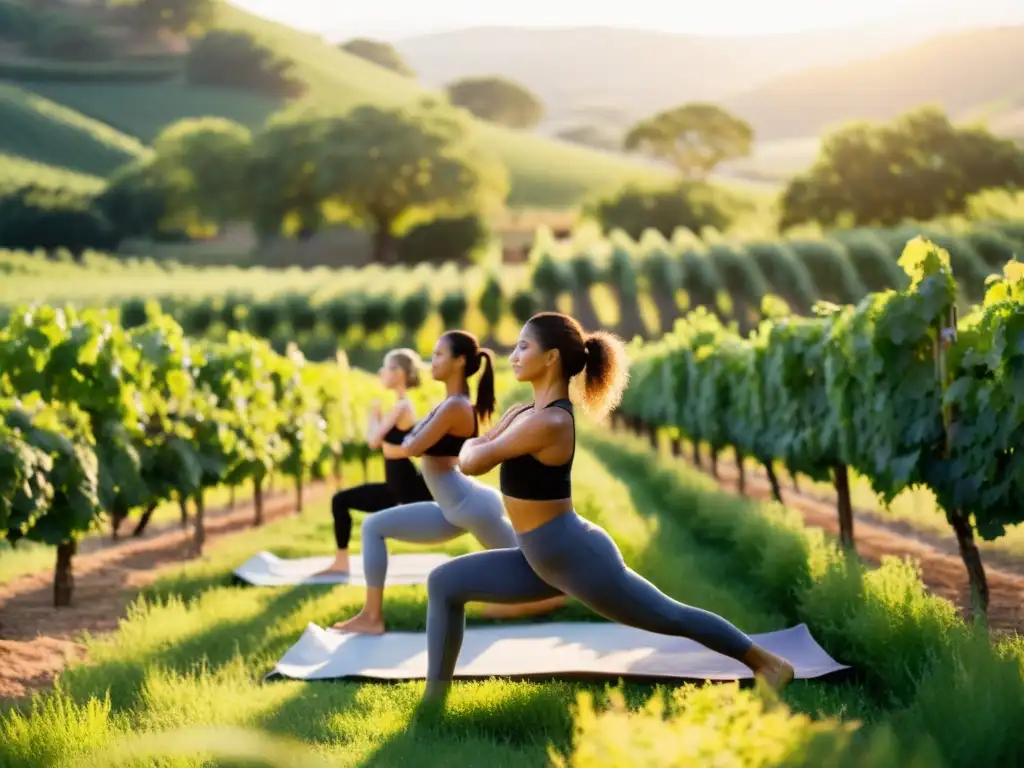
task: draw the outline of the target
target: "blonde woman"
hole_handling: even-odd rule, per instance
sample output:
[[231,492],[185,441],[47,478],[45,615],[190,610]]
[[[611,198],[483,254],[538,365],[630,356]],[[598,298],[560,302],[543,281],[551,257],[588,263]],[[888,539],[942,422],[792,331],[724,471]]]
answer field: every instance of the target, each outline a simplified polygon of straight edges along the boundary
[[[340,491],[333,496],[331,504],[337,550],[334,563],[319,574],[349,574],[349,546],[352,529],[352,510],[370,514],[404,504],[433,500],[432,496],[421,474],[409,458],[389,456],[385,450],[385,483],[367,483]],[[418,387],[421,381],[422,360],[414,350],[402,348],[390,351],[385,357],[379,373],[382,385],[398,394],[398,400],[391,410],[382,415],[379,402],[375,403],[371,411],[366,441],[373,450],[386,444],[399,447],[416,422],[415,408],[407,396],[407,389]]]

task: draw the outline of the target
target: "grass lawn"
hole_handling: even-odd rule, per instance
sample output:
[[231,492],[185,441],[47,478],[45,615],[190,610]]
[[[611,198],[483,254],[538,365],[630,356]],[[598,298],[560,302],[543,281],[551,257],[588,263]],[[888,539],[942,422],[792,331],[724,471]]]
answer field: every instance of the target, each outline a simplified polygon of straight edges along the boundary
[[[677,688],[625,685],[623,703],[608,710],[604,686],[496,681],[457,683],[443,719],[425,722],[413,720],[423,683],[261,682],[265,674],[311,621],[323,626],[354,613],[361,603],[361,589],[344,587],[242,588],[227,585],[231,568],[261,548],[292,556],[330,552],[329,516],[324,505],[227,540],[195,564],[171,570],[141,596],[116,634],[88,641],[90,659],[63,674],[59,689],[0,717],[0,765],[105,764],[93,750],[110,748],[134,737],[135,759],[118,765],[153,765],[144,756],[147,747],[176,757],[158,765],[226,765],[212,758],[255,753],[271,765],[313,765],[316,756],[338,766],[395,764],[516,766],[550,764],[549,750],[575,754],[569,765],[673,765],[716,758],[732,765],[954,765],[969,754],[976,765],[1011,764],[1022,750],[1007,724],[1024,714],[1021,642],[1011,640],[994,653],[989,643],[962,625],[949,604],[924,594],[913,569],[894,562],[870,573],[843,561],[818,533],[804,531],[784,509],[755,507],[714,491],[712,482],[676,464],[654,461],[640,442],[582,434],[575,473],[578,510],[613,534],[629,564],[675,598],[717,611],[751,633],[807,622],[830,654],[857,667],[852,679],[793,683],[784,696],[787,707],[762,713],[758,697],[733,685]],[[424,587],[389,587],[385,613],[391,629],[423,631],[425,618]],[[549,618],[591,620],[597,618],[575,603]],[[442,549],[455,555],[478,547],[465,536]],[[659,689],[664,710],[637,711]],[[274,746],[250,740],[260,735],[295,740]],[[179,733],[175,729],[209,727],[237,730]],[[483,621],[471,604],[469,622]],[[169,734],[162,743],[151,740],[155,732]],[[579,694],[591,694],[598,713]],[[392,543],[391,552],[415,550]]]
[[[240,726],[299,739],[336,765],[390,765],[407,758],[419,765],[544,765],[549,744],[568,751],[572,744],[573,722],[570,712],[581,686],[564,683],[527,684],[496,681],[456,685],[446,720],[430,729],[406,730],[423,684],[306,683],[291,681],[261,684],[262,677],[311,621],[325,625],[356,612],[362,600],[361,589],[344,587],[244,588],[228,586],[228,573],[241,561],[264,547],[287,557],[330,552],[329,514],[324,504],[309,508],[304,517],[286,519],[227,540],[197,563],[171,571],[143,594],[117,633],[89,641],[90,660],[64,673],[58,694],[38,701],[36,712],[27,721],[16,715],[0,721],[0,761],[22,766],[52,765],[56,757],[85,756],[91,749],[108,746],[135,732],[150,732],[195,725]],[[719,612],[753,633],[787,626],[787,620],[721,551],[703,546],[680,523],[659,514],[640,477],[625,476],[581,448],[576,466],[580,512],[603,526],[617,539],[628,562],[674,597]],[[785,699],[801,710],[824,715],[871,716],[877,706],[856,683],[799,683],[790,687]],[[414,586],[388,588],[385,611],[391,629],[423,630],[425,618],[425,588]],[[551,618],[596,620],[586,609],[574,603]],[[651,686],[626,686],[627,699],[636,706],[652,694]],[[465,536],[442,549],[455,555],[479,547]],[[416,551],[415,547],[392,543],[391,552]],[[174,765],[204,765],[199,756]],[[483,621],[470,605],[470,622]],[[716,504],[733,502],[709,496]]]

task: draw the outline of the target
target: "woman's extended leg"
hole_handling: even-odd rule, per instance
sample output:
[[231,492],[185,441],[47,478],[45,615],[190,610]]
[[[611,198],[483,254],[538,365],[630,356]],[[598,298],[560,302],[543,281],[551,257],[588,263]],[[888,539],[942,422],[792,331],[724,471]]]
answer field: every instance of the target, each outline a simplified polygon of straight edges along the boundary
[[667,596],[650,582],[627,567],[615,543],[604,530],[572,512],[520,537],[525,558],[539,577],[611,621],[665,635],[690,638],[713,650],[743,663],[776,687],[787,684],[793,675],[792,664],[760,648],[744,633],[727,620],[711,612],[681,603]]
[[427,644],[428,648],[427,697],[442,696],[450,686],[463,638],[465,625],[465,603],[472,601],[511,604],[548,600],[560,596],[560,592],[542,580],[532,569],[518,548],[491,550],[460,556],[434,569],[428,578]]
[[419,502],[394,507],[378,512],[364,522],[362,528],[362,553],[364,572],[367,585],[366,600],[363,609],[351,619],[335,624],[333,628],[337,630],[370,634],[382,634],[385,629],[383,614],[383,591],[386,575],[388,555],[385,539],[390,539],[423,544],[449,541],[466,532],[462,529],[448,522],[437,502]]
[[394,506],[397,502],[386,483],[369,483],[342,490],[334,494],[331,504],[337,550],[334,562],[327,568],[317,574],[349,573],[349,545],[352,527],[352,510],[368,513],[376,512]]

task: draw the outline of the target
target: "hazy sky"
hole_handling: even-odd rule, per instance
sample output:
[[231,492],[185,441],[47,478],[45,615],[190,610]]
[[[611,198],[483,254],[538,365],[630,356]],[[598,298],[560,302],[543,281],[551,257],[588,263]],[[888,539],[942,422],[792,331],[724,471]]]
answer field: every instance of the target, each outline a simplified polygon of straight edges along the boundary
[[615,26],[703,34],[758,34],[843,26],[881,19],[908,10],[942,2],[939,0],[867,0],[718,0],[682,3],[665,0],[636,0],[596,3],[574,0],[522,0],[491,2],[476,0],[384,0],[378,3],[355,3],[342,0],[231,0],[232,4],[307,31],[326,33],[333,38],[360,35],[394,38],[411,34],[482,25],[545,26]]

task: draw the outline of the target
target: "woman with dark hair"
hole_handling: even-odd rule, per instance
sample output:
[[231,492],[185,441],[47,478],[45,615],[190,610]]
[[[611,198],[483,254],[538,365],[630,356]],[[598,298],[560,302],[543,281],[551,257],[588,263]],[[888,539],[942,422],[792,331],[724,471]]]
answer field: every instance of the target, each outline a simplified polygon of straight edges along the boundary
[[[378,512],[364,521],[362,528],[362,554],[367,590],[364,607],[357,615],[331,627],[335,630],[379,635],[385,631],[383,615],[383,593],[388,557],[386,539],[425,544],[446,542],[468,532],[488,549],[516,547],[516,535],[504,510],[500,494],[494,489],[460,472],[457,465],[459,453],[466,441],[479,433],[478,422],[489,420],[495,409],[493,351],[480,347],[476,336],[464,331],[452,330],[442,335],[434,346],[431,369],[433,378],[446,384],[447,397],[410,431],[400,445],[382,444],[382,451],[386,459],[422,457],[423,477],[434,501],[405,504]],[[468,378],[480,372],[475,404],[470,400]],[[560,605],[564,599],[560,597],[541,607]],[[537,612],[539,607],[531,606],[521,612]]]
[[[385,483],[366,483],[339,491],[332,498],[331,505],[337,551],[334,563],[316,575],[349,573],[349,545],[352,528],[352,510],[371,514],[402,504],[432,500],[431,494],[417,468],[409,458],[385,458]],[[417,421],[415,409],[407,394],[407,389],[419,387],[421,378],[422,360],[415,350],[403,348],[392,350],[386,355],[379,373],[382,385],[387,389],[395,390],[398,396],[397,402],[387,414],[381,415],[379,402],[373,405],[367,431],[367,442],[370,448],[375,450],[385,445],[399,445]]]
[[673,600],[626,566],[615,543],[602,528],[583,519],[573,509],[570,478],[575,449],[575,426],[570,389],[578,389],[579,400],[586,411],[603,416],[618,403],[628,378],[628,366],[622,341],[604,332],[586,334],[574,319],[558,313],[540,313],[525,323],[510,359],[517,380],[533,385],[534,403],[514,407],[483,437],[466,441],[459,455],[460,468],[468,475],[481,475],[500,465],[502,499],[516,533],[518,546],[460,556],[432,570],[428,580],[428,661],[426,701],[441,702],[450,687],[463,637],[466,602],[519,603],[569,595],[609,620],[655,633],[690,638],[741,663],[778,690],[794,677],[792,664],[760,647],[728,621],[712,613]]

